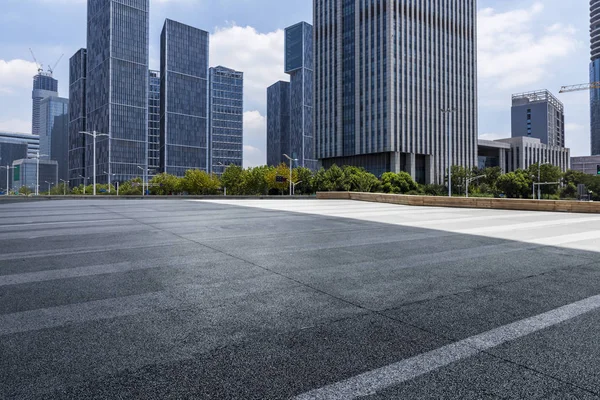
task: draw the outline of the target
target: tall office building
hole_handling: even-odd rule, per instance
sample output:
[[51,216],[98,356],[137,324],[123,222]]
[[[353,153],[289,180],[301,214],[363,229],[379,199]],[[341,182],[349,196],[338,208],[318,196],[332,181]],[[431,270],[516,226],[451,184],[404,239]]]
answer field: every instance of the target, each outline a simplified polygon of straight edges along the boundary
[[149,176],[153,176],[159,173],[160,169],[160,71],[149,71],[148,112],[148,162]]
[[210,157],[209,162],[210,172],[220,176],[229,165],[243,166],[243,72],[233,70],[222,66],[209,68],[209,135],[208,140]]
[[161,86],[160,90],[161,102],[160,140],[161,152],[161,171],[182,177],[188,169],[208,170],[208,78],[209,36],[208,32],[171,20],[166,19],[161,36]]
[[42,100],[48,97],[58,97],[58,81],[52,77],[51,72],[44,72],[40,70],[37,75],[33,79],[32,102],[32,134],[36,135],[40,135],[40,104]]
[[541,90],[530,92],[512,95],[511,122],[512,120],[512,137],[528,137],[540,139],[541,143],[551,146],[565,147],[564,105],[554,96],[547,90]]
[[[451,163],[471,168],[477,164],[477,89],[476,0],[365,1],[351,0],[314,0],[314,87],[315,91],[314,116],[316,155],[325,167],[335,164],[361,166],[378,175],[386,171],[408,171],[418,182],[443,183],[447,171],[449,143],[452,152]],[[448,124],[451,129],[450,144],[448,140]],[[456,110],[443,114],[442,110]]]
[[97,166],[98,183],[107,183],[109,175],[114,175],[112,180],[123,181],[142,176],[147,167],[148,141],[148,116],[149,12],[149,0],[88,0],[86,102],[86,131],[106,134],[111,137],[100,137],[97,141],[97,160],[92,160],[92,138],[86,138],[86,152],[85,156],[86,176],[91,178],[94,161]]
[[314,154],[313,113],[313,26],[305,22],[301,22],[285,29],[285,72],[290,75],[290,136],[289,143],[290,147],[288,155],[297,160],[296,165],[314,170],[318,167]]
[[[591,45],[590,82],[600,82],[600,0],[590,0],[590,23]],[[590,90],[591,124],[591,155],[600,155],[600,88]]]
[[289,142],[290,120],[290,82],[280,81],[267,88],[267,164],[270,166],[277,166],[284,162],[288,164],[288,160],[282,155],[290,148]]
[[58,165],[58,173],[59,179],[68,180],[68,158],[69,114],[69,99],[57,97],[46,97],[40,103],[40,153],[43,154],[43,158],[46,159],[57,161]]
[[86,131],[86,93],[87,49],[80,49],[71,57],[69,65],[69,97],[70,101],[69,114],[69,153],[68,180],[72,186],[78,186],[84,183],[81,176],[85,176],[85,152],[87,136],[79,132]]

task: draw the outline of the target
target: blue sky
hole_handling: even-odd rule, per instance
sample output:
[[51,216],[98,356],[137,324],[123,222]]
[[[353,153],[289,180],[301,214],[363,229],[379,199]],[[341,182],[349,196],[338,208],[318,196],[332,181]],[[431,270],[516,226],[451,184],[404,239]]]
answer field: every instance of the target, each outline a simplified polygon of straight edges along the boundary
[[[564,85],[583,83],[588,80],[589,51],[588,2],[584,0],[479,0],[479,136],[492,139],[510,136],[510,95],[514,93],[547,88],[556,94],[566,107],[567,144],[572,150],[572,155],[589,155],[589,96],[587,92],[558,95],[558,89]],[[166,17],[207,30],[211,33],[211,65],[225,65],[245,72],[245,166],[265,163],[265,139],[266,87],[280,79],[286,79],[283,69],[283,29],[301,20],[312,22],[312,0],[151,0],[151,68],[158,68],[159,35]],[[31,96],[31,80],[36,70],[28,50],[32,47],[40,63],[53,65],[63,52],[65,56],[55,71],[61,96],[68,97],[68,58],[86,43],[86,0],[2,0],[3,8],[0,17],[0,130],[30,132]]]

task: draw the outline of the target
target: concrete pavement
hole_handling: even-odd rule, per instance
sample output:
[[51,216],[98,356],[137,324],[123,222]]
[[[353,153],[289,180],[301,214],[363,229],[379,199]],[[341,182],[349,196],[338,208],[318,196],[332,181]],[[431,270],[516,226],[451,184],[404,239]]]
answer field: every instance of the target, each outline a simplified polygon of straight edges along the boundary
[[0,204],[0,371],[0,399],[108,399],[121,398],[168,399],[306,399],[353,398],[388,399],[521,398],[600,399],[600,348],[597,344],[600,316],[600,233],[598,217],[572,214],[411,207],[346,201],[237,200],[233,201],[111,200],[62,201]]

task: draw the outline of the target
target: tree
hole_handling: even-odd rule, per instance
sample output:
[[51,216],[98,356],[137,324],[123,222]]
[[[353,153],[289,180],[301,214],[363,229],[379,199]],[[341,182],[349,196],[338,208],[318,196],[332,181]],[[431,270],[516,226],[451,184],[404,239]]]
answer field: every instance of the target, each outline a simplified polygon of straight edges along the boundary
[[170,195],[178,193],[181,191],[181,179],[177,176],[166,173],[162,173],[154,176],[149,182],[150,186],[150,193],[154,195]]
[[244,195],[244,179],[245,171],[242,167],[232,164],[227,167],[221,176],[220,180],[223,187],[226,188],[228,194],[233,195]]
[[343,168],[345,176],[345,181],[348,183],[350,191],[363,192],[368,192],[377,191],[381,185],[379,180],[376,176],[371,173],[367,172],[364,168],[355,167],[351,166],[347,166]]
[[384,173],[381,178],[382,190],[386,193],[407,193],[411,191],[416,191],[419,189],[417,183],[412,179],[411,175],[403,171],[398,173],[388,172]]
[[210,175],[204,171],[198,170],[187,170],[181,181],[181,186],[184,191],[191,195],[214,195],[218,194],[221,186],[219,179],[215,175]]
[[19,190],[19,194],[27,196],[33,193],[33,190],[26,186],[22,186]]
[[347,178],[347,176],[341,168],[334,164],[334,165],[324,172],[323,178],[326,191],[350,191],[350,184]]
[[[119,195],[143,195],[143,181],[139,176],[133,179],[120,184],[119,189]],[[86,187],[86,194],[92,193]]]
[[257,166],[259,167],[248,168],[243,175],[243,193],[246,195],[264,195],[268,194],[269,189],[269,185],[267,181],[267,174],[274,168],[267,166]]
[[[548,164],[541,165],[541,167],[537,164],[532,164],[527,170],[530,177],[532,177],[532,182],[538,182],[538,172],[539,170],[540,182],[545,183],[559,182],[563,175],[560,167]],[[556,194],[561,186],[558,185],[543,185],[541,188],[541,192],[547,194]]]
[[310,169],[303,167],[299,167],[294,170],[295,175],[297,180],[294,182],[301,182],[296,185],[296,191],[295,189],[296,194],[309,195],[314,193],[315,191],[313,187],[313,173]]
[[505,194],[508,198],[518,198],[520,197],[527,198],[531,192],[532,182],[528,172],[523,170],[516,170],[516,171],[508,173],[499,177],[497,183],[498,190]]

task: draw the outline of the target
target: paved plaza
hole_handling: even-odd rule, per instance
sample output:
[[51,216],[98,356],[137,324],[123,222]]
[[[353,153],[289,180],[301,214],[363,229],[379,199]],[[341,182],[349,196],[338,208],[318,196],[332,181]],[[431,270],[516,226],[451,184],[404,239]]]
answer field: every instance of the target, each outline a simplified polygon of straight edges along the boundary
[[98,199],[0,203],[0,399],[300,399],[600,399],[600,215],[414,207],[335,200],[104,200]]

